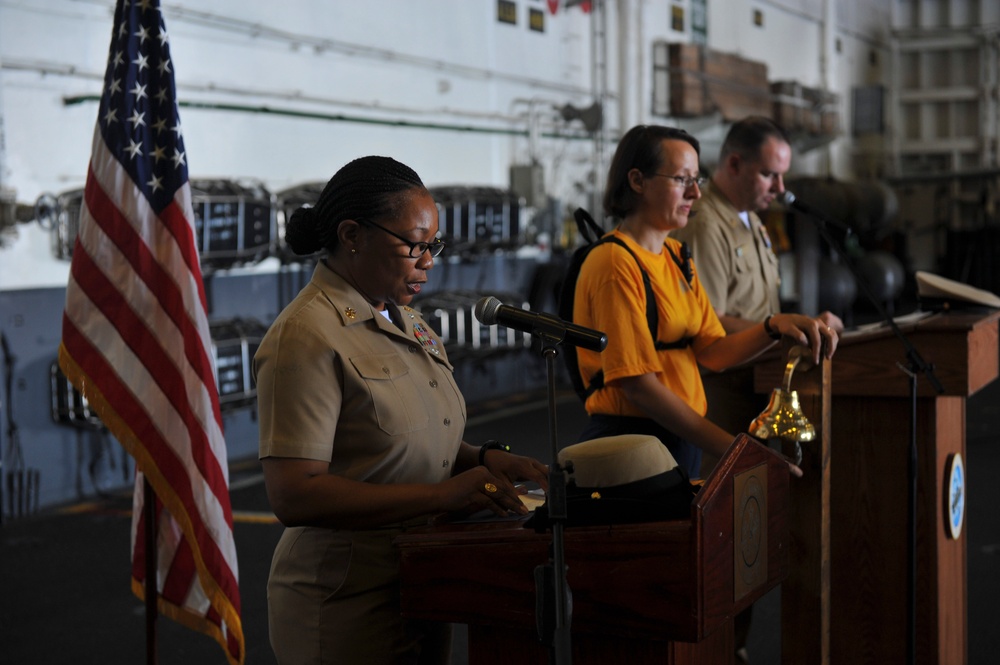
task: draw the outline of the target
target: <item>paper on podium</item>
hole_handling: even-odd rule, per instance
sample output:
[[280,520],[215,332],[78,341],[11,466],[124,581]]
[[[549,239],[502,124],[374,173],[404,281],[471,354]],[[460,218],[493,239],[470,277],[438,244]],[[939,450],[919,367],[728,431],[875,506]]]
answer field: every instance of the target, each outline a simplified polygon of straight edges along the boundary
[[[883,320],[865,324],[857,325],[843,331],[840,335],[841,340],[847,340],[856,337],[861,337],[873,331],[887,327],[887,322]],[[904,315],[893,317],[892,321],[896,326],[901,326],[916,322],[934,315],[935,311],[927,311],[919,310]]]
[[993,293],[980,289],[924,271],[916,271],[915,276],[917,282],[919,298],[923,301],[928,301],[940,305],[940,308],[947,309],[959,308],[972,306],[1000,308],[1000,297]]
[[531,511],[544,504],[546,500],[546,496],[543,490],[539,489],[535,489],[529,491],[524,494],[520,495],[521,502]]

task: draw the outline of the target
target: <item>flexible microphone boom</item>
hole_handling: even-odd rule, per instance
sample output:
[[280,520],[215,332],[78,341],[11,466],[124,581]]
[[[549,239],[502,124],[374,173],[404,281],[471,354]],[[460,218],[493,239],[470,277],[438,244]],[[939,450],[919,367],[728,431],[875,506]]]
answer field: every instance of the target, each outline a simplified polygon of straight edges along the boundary
[[806,214],[815,216],[815,211],[801,201],[789,190],[785,190],[778,195],[779,202],[786,207],[798,210]]
[[557,342],[598,352],[603,351],[607,344],[607,337],[604,333],[567,322],[553,315],[534,312],[502,304],[500,300],[492,296],[486,296],[477,302],[474,309],[474,314],[477,320],[486,325],[501,325],[534,335],[538,335]]
[[819,211],[798,199],[791,191],[786,190],[776,197],[784,207],[791,209],[796,210],[820,222],[839,229],[849,235],[852,231],[851,227],[844,223],[830,219]]

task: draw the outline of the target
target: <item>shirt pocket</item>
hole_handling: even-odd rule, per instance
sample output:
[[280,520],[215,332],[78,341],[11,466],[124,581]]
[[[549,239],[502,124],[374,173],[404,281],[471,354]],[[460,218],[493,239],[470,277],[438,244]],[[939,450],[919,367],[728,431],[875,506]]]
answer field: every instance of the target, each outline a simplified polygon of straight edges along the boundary
[[765,265],[769,268],[771,272],[777,275],[779,271],[779,259],[776,253],[772,249],[768,249],[763,253]]
[[751,252],[755,251],[752,245],[739,245],[733,253],[733,268],[736,273],[740,275],[745,275],[750,274],[754,270],[756,262],[755,257],[751,256]]
[[351,363],[363,380],[368,389],[379,428],[388,435],[399,435],[426,428],[428,421],[428,414],[408,365],[397,354],[375,354],[351,358]]

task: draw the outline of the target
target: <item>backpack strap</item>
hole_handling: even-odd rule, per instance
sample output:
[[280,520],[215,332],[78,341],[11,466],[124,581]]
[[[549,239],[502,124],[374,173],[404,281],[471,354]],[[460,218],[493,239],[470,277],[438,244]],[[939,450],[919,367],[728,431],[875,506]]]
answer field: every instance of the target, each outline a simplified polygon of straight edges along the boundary
[[[691,250],[686,242],[681,244],[681,258],[678,257],[671,248],[669,244],[663,243],[672,259],[681,271],[690,288],[692,284],[693,276],[693,271],[691,265]],[[693,342],[692,338],[686,336],[674,342],[663,342],[657,339],[654,334],[655,344],[656,348],[661,350],[666,349],[678,349],[685,348]],[[647,299],[651,294],[651,290],[647,285]],[[648,279],[644,273],[644,275],[648,284]],[[647,319],[649,315],[647,311]]]
[[605,232],[601,226],[595,221],[588,211],[581,207],[574,210],[574,216],[579,232],[586,242],[586,245],[594,245],[603,236]]
[[660,344],[658,340],[658,313],[654,294],[649,276],[642,266],[637,256],[628,246],[628,245],[616,236],[605,236],[594,245],[611,242],[623,248],[633,257],[640,271],[643,283],[645,293],[646,303],[645,313],[648,327],[655,343]]

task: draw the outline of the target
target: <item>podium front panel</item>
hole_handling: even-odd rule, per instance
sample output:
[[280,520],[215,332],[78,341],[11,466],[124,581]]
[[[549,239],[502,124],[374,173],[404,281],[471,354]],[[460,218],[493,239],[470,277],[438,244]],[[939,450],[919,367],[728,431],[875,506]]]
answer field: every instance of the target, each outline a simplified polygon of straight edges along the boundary
[[[568,585],[573,598],[571,622],[574,633],[593,633],[625,639],[700,642],[777,584],[787,574],[788,530],[787,523],[788,469],[781,457],[742,434],[706,481],[693,502],[691,519],[647,523],[563,528]],[[401,557],[403,614],[410,617],[534,631],[536,599],[534,568],[550,561],[552,534],[523,528],[523,519],[437,526],[412,530],[397,539]],[[734,519],[735,506],[740,505],[734,477],[753,469],[766,484],[765,512],[759,515],[767,529]],[[758,585],[736,594],[734,552],[750,547],[763,548],[755,557],[768,563]],[[757,539],[756,545],[739,542],[743,538]],[[740,522],[743,532],[736,533],[734,527]]]

